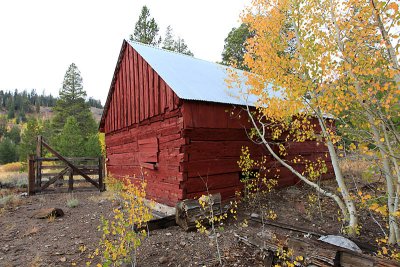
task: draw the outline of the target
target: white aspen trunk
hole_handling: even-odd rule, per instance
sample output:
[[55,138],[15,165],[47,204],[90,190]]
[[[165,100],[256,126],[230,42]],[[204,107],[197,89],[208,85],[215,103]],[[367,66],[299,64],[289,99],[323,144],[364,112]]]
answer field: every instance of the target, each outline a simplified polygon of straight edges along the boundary
[[[394,191],[393,180],[391,176],[390,169],[390,165],[387,156],[380,140],[379,132],[375,125],[375,122],[373,117],[369,111],[369,107],[363,102],[359,100],[359,103],[363,109],[366,115],[372,131],[373,137],[375,144],[378,148],[382,159],[383,169],[385,173],[386,184],[388,197],[389,223],[389,243],[394,244],[397,242],[396,237],[396,231],[398,234],[398,226],[396,221],[393,215],[394,205]],[[336,18],[334,13],[332,0],[330,2],[331,6],[330,9],[332,22],[335,27],[337,45],[342,54],[344,54],[344,44],[341,38],[340,30],[336,22]],[[354,73],[352,67],[349,71],[349,76],[353,79],[356,90],[359,95],[362,96],[362,90],[357,77]],[[343,59],[352,66],[353,65],[351,60],[347,58]]]
[[357,209],[350,195],[341,170],[339,166],[339,162],[336,151],[334,145],[330,139],[327,132],[325,124],[319,113],[317,117],[322,130],[323,136],[326,141],[334,170],[335,176],[336,181],[340,189],[341,194],[346,206],[349,213],[348,231],[349,235],[355,235],[357,231],[358,221]]
[[298,172],[291,166],[281,159],[273,150],[266,139],[264,135],[265,129],[263,128],[263,132],[260,131],[248,106],[247,107],[247,111],[253,125],[256,130],[258,135],[269,152],[279,163],[290,171],[294,174],[301,180],[305,183],[310,186],[323,195],[333,199],[339,207],[346,221],[349,221],[350,217],[349,213],[345,204],[340,197],[335,194],[330,192],[323,189],[317,184],[313,182]]
[[385,43],[387,51],[389,56],[389,60],[390,60],[392,64],[394,69],[398,71],[397,72],[394,76],[395,81],[397,85],[397,88],[400,89],[400,68],[398,60],[396,54],[395,50],[392,45],[390,41],[388,33],[385,28],[378,10],[376,7],[374,0],[370,0],[370,3],[373,9],[373,14],[377,23],[377,25],[382,36],[382,38]]

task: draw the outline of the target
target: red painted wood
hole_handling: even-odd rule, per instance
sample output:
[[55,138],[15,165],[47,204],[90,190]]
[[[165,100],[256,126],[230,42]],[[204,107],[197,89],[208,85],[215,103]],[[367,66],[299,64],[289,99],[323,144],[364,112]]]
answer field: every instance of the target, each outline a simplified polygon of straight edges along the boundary
[[129,126],[132,124],[131,119],[131,101],[130,103],[131,97],[130,78],[129,60],[130,58],[128,46],[125,50],[125,58],[124,56],[125,63],[124,67],[125,67],[123,71],[124,71],[124,76],[126,95],[125,106],[126,104],[126,125],[124,126]]
[[141,57],[139,55],[138,58],[139,76],[139,88],[138,88],[140,93],[139,100],[139,106],[140,116],[139,121],[143,121],[145,119],[144,100],[144,82],[143,65],[143,61]]
[[139,123],[140,119],[139,114],[140,109],[139,106],[139,100],[140,98],[139,89],[138,89],[140,85],[139,84],[139,75],[138,58],[138,54],[135,50],[134,53],[134,66],[135,84],[135,89],[134,87],[135,93],[134,91],[135,99],[135,112],[134,110],[135,116],[135,123]]
[[143,59],[143,78],[144,84],[143,88],[144,92],[143,104],[144,110],[144,118],[149,118],[149,102],[149,93],[148,74],[148,64]]
[[154,105],[155,107],[154,98],[154,90],[153,75],[153,71],[149,66],[148,68],[148,79],[149,87],[148,92],[149,90],[149,100],[148,104],[149,108],[149,117],[153,117],[154,115]]
[[155,115],[159,115],[160,113],[160,106],[159,99],[160,89],[159,91],[160,86],[159,81],[159,77],[157,73],[155,71],[154,73],[153,87],[154,89],[154,113]]

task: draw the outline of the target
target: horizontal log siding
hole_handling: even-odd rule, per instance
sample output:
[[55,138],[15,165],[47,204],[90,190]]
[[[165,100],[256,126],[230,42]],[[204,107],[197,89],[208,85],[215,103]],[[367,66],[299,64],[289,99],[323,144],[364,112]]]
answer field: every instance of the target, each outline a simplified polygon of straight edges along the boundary
[[[184,101],[182,110],[184,121],[183,137],[188,141],[182,148],[188,159],[180,164],[180,169],[186,179],[182,188],[187,199],[206,194],[206,187],[211,193],[220,192],[224,199],[235,196],[235,191],[243,189],[239,179],[240,168],[237,163],[241,154],[241,148],[245,146],[249,147],[251,156],[257,160],[266,155],[269,160],[267,164],[267,171],[268,177],[277,178],[279,187],[294,185],[299,181],[297,177],[273,159],[265,148],[250,141],[245,130],[251,128],[247,115],[242,109],[225,104],[206,103],[197,101]],[[327,159],[329,176],[333,173],[326,147],[322,144],[315,141],[308,141],[303,143],[287,142],[286,145],[288,154],[284,159],[292,159],[296,156],[300,155],[310,160],[321,158]],[[298,163],[294,168],[299,171],[304,171],[304,165]],[[273,147],[275,151],[279,151],[277,147]]]
[[[183,118],[176,112],[174,117],[166,118],[159,115],[159,120],[153,121],[152,123],[140,124],[135,127],[129,127],[111,134],[106,134],[107,168],[108,173],[117,178],[122,178],[127,177],[138,180],[142,177],[142,171],[147,181],[147,194],[149,198],[161,203],[173,206],[178,201],[183,199],[183,190],[181,189],[183,181],[183,175],[180,169],[180,164],[184,159],[184,155],[181,151],[181,146],[185,144],[185,140],[181,136],[181,130],[183,126]],[[139,148],[139,142],[151,138],[158,138],[159,151],[158,154],[158,166],[156,170],[153,170],[145,168],[141,171],[141,167],[142,163]]]

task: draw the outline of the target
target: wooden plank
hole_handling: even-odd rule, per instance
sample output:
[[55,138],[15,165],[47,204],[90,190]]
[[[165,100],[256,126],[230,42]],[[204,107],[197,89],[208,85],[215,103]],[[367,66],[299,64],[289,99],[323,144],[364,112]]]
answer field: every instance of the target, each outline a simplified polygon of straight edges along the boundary
[[166,96],[166,86],[165,82],[161,79],[160,80],[160,112],[163,113],[164,113],[167,107]]
[[69,171],[69,169],[67,166],[66,168],[56,175],[48,181],[42,186],[41,187],[40,189],[43,190],[45,189],[53,183],[59,179]]
[[154,89],[153,75],[153,71],[151,67],[149,65],[148,67],[148,72],[149,90],[149,117],[153,117],[155,113],[154,112],[155,105],[154,100],[154,93],[155,87]]
[[129,50],[129,46],[127,46],[125,50],[124,59],[125,62],[124,67],[125,65],[124,72],[125,81],[126,99],[126,126],[130,126],[132,124],[131,113],[131,92],[130,73],[130,66],[129,61],[130,57]]
[[75,172],[83,177],[89,182],[91,183],[98,188],[100,188],[99,187],[98,183],[94,181],[87,175],[81,171],[76,167],[69,161],[53,149],[46,143],[44,142],[42,142],[43,146],[47,149],[54,155],[64,162]]
[[28,162],[28,195],[30,196],[35,194],[36,193],[35,182],[35,156],[33,155],[29,155]]
[[288,141],[285,145],[287,153],[290,155],[293,154],[299,154],[320,152],[328,152],[328,148],[327,147],[324,143],[320,142],[314,141],[296,142]]
[[130,109],[131,125],[135,123],[136,123],[135,116],[135,107],[136,109],[135,102],[135,85],[134,66],[134,57],[132,48],[129,45],[128,47],[129,55],[128,59],[129,69],[129,73],[130,93],[130,101],[129,99],[130,105]]
[[240,185],[239,175],[238,171],[234,173],[231,173],[216,175],[207,176],[202,179],[200,177],[190,178],[186,181],[183,185],[187,193],[200,192],[206,192],[207,190],[211,190],[223,188],[227,187],[238,186]]
[[238,158],[234,159],[214,159],[199,161],[183,162],[181,165],[181,172],[188,172],[188,177],[196,177],[203,176],[220,174],[236,172],[240,172],[241,170],[237,163]]
[[141,56],[139,54],[138,57],[138,61],[139,73],[138,78],[139,76],[139,93],[140,91],[139,98],[139,104],[140,110],[139,115],[140,113],[140,117],[139,121],[143,121],[145,118],[145,113],[144,104],[145,106],[144,97],[144,86],[143,67],[143,60]]
[[173,110],[174,108],[174,97],[173,95],[174,93],[171,88],[167,85],[166,84],[167,98],[167,105],[169,109],[169,110]]
[[147,63],[144,59],[143,62],[143,70],[144,90],[144,97],[143,101],[144,111],[144,119],[148,119],[150,115],[149,112],[150,107],[149,96],[149,87],[148,68],[149,68]]
[[139,117],[140,111],[140,103],[139,105],[140,97],[140,93],[139,86],[140,88],[139,79],[139,74],[138,59],[138,55],[136,51],[134,51],[134,70],[135,80],[134,78],[135,84],[134,90],[135,100],[135,112],[134,110],[135,116],[135,123],[139,123],[140,119],[140,115]]
[[249,139],[245,130],[243,129],[230,129],[228,135],[226,129],[210,128],[199,128],[193,129],[183,129],[183,137],[187,137],[194,141],[227,141],[231,140],[240,141],[248,141]]
[[154,108],[154,113],[155,115],[159,115],[160,113],[160,105],[159,101],[160,89],[159,80],[159,76],[155,71],[154,73]]

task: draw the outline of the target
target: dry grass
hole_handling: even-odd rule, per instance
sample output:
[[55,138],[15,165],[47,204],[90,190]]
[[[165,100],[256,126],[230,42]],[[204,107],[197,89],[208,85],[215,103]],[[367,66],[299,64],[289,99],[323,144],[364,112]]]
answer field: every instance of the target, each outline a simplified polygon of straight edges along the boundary
[[9,194],[11,195],[7,195],[0,198],[0,208],[8,209],[11,208],[18,206],[22,201],[20,197],[16,196],[17,195]]
[[20,162],[12,162],[14,163],[9,163],[1,166],[0,169],[1,172],[18,172],[22,170],[23,168],[23,164]]
[[364,159],[360,159],[353,157],[346,157],[348,158],[343,158],[340,162],[340,167],[342,171],[345,176],[360,177],[358,178],[364,177],[366,173],[370,170],[371,166],[371,162]]
[[13,172],[8,172],[0,171],[0,186],[7,188],[26,188],[28,183],[28,177],[27,173]]
[[39,228],[36,226],[33,227],[27,230],[23,236],[25,237],[34,235],[38,233],[39,232]]
[[42,260],[40,256],[38,255],[36,255],[34,259],[31,262],[29,266],[32,267],[39,267],[43,266],[42,264]]
[[101,202],[99,201],[106,200],[111,201],[115,199],[115,193],[111,191],[105,191],[96,195],[90,196],[88,199],[96,203]]

